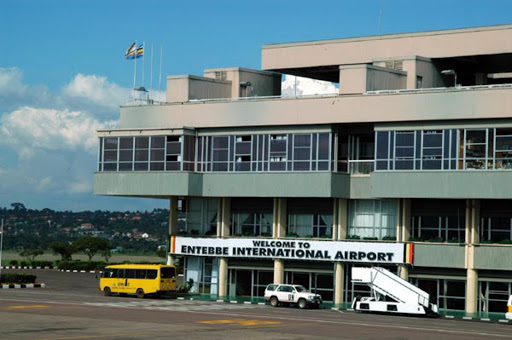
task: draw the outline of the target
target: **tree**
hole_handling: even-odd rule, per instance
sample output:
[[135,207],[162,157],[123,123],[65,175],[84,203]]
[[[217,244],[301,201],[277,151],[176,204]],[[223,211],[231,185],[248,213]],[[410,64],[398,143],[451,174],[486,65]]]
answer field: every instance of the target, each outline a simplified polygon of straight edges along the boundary
[[43,254],[44,252],[42,249],[38,248],[30,248],[32,249],[28,249],[21,252],[20,253],[19,255],[27,258],[30,262],[32,264],[36,257]]
[[74,247],[70,244],[59,241],[53,241],[49,246],[49,247],[55,254],[59,254],[60,255],[62,260],[65,261],[71,261],[72,259],[72,255],[75,251]]
[[88,236],[82,236],[73,243],[73,248],[84,253],[89,257],[88,261],[90,262],[95,254],[99,252],[109,250],[111,247],[110,243],[106,240],[102,238],[98,237]]

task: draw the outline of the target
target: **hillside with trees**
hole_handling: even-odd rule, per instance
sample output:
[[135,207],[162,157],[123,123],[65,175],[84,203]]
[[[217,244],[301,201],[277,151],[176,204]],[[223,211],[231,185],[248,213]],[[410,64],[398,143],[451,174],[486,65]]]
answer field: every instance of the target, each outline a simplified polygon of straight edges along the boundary
[[19,252],[29,249],[40,249],[52,251],[49,246],[57,242],[62,246],[68,245],[84,236],[92,236],[104,239],[117,251],[125,253],[156,253],[158,246],[167,244],[169,210],[165,209],[155,209],[151,211],[122,212],[101,210],[76,212],[66,211],[56,211],[46,208],[41,210],[27,209],[23,203],[15,202],[8,208],[0,208],[0,219],[4,220],[3,250],[14,250]]

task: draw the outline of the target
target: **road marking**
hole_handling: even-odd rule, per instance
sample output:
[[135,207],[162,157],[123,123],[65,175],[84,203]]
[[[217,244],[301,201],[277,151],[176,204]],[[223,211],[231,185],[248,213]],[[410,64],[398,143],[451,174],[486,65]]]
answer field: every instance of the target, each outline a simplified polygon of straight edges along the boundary
[[43,308],[50,307],[47,305],[11,305],[13,306],[8,306],[5,308],[10,309],[22,309],[39,308]]
[[227,320],[214,320],[198,321],[195,323],[206,324],[236,324],[245,326],[249,326],[270,325],[281,324],[282,322],[275,321],[247,319],[229,319]]

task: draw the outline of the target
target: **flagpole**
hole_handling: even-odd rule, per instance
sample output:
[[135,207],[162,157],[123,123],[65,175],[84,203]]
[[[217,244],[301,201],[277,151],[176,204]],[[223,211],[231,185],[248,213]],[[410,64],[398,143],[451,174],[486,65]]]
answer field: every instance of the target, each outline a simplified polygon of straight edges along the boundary
[[137,64],[137,41],[135,42],[134,61],[134,80],[132,94],[133,92],[133,101],[135,101],[135,92],[136,82]]
[[150,93],[152,90],[152,83],[153,79],[152,81],[153,64],[153,41],[151,44],[151,54],[150,71]]
[[[142,87],[145,87],[145,52],[144,54],[145,47],[145,43],[144,41],[142,45],[143,55],[143,59],[142,76]],[[138,54],[138,49],[137,51],[137,56]]]
[[161,86],[162,70],[162,44],[160,44],[160,51],[161,49],[160,58],[160,62],[159,79],[159,91],[161,91]]

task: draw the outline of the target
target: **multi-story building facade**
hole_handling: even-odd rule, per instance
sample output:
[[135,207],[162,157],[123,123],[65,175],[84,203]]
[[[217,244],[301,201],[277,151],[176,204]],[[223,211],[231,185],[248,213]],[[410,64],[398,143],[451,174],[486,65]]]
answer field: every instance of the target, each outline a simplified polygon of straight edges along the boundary
[[[203,76],[168,76],[167,81],[167,103],[121,106],[119,129],[100,131],[99,163],[95,178],[95,194],[104,195],[160,198],[169,200],[170,261],[184,257],[185,277],[194,279],[196,292],[218,296],[261,297],[267,283],[300,283],[322,294],[324,299],[340,306],[362,290],[350,282],[350,267],[364,265],[383,265],[429,292],[441,309],[475,312],[503,312],[512,289],[512,67],[512,25],[477,28],[269,45],[262,47],[262,71],[236,68],[206,70]],[[338,83],[340,93],[305,97],[281,97],[282,73]],[[186,228],[178,230],[178,206],[187,214]]]

